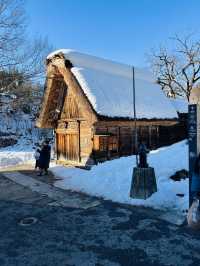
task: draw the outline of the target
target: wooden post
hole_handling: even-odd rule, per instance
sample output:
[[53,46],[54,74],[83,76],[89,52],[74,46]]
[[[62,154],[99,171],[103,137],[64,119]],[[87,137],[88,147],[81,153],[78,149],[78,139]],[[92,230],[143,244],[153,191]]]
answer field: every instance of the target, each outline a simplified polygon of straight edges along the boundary
[[58,152],[58,146],[59,148],[58,141],[58,137],[59,137],[57,133],[55,131],[55,142],[56,146],[55,144],[56,159],[56,160],[60,159],[57,157],[59,157]]
[[152,130],[151,129],[151,124],[149,127],[149,147],[151,150],[152,146],[151,148],[152,143],[151,139],[152,137],[152,133],[151,135]]
[[81,142],[80,144],[81,139],[80,132],[81,134],[80,129],[80,125],[81,121],[79,120],[77,120],[78,124],[78,147],[79,151],[78,149],[79,162],[81,162]]
[[118,127],[118,153],[120,157],[121,155],[121,138],[120,140],[121,136],[121,131],[120,133],[121,129],[122,128]]
[[108,138],[109,132],[108,134],[109,131],[107,126],[106,130],[107,134],[106,141],[106,159],[109,160],[110,159],[109,152],[109,136]]
[[157,135],[156,133],[156,147],[157,149],[159,145],[158,145],[160,142],[160,126],[157,126],[156,131]]
[[132,68],[133,78],[133,104],[134,118],[134,122],[135,132],[134,137],[135,143],[136,159],[136,166],[138,166],[138,157],[137,155],[138,149],[137,145],[138,147],[138,141],[137,126],[136,108],[136,98],[135,83],[135,74],[134,67]]

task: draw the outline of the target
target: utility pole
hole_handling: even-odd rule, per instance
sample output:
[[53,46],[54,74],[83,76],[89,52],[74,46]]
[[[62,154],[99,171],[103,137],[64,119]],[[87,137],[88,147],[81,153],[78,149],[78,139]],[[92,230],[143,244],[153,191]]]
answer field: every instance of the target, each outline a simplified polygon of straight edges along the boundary
[[137,128],[137,124],[136,109],[136,97],[135,82],[135,74],[134,65],[132,68],[133,81],[132,86],[133,84],[133,103],[134,119],[134,142],[136,154],[136,167],[138,167],[138,154],[137,156],[138,148],[138,141]]

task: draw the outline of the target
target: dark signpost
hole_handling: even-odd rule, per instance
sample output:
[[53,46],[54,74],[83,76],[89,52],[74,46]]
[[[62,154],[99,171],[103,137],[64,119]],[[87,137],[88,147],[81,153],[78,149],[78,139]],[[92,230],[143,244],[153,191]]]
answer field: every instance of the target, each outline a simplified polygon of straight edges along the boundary
[[191,186],[194,169],[194,166],[197,154],[199,153],[200,149],[200,106],[197,104],[192,104],[188,105],[188,131],[189,151],[189,205],[190,207],[192,203]]

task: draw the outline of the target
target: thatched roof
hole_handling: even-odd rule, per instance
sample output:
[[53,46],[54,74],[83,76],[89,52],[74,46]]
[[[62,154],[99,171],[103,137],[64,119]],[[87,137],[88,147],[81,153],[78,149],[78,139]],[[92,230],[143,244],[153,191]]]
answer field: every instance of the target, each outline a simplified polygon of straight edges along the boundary
[[[78,84],[83,93],[86,97],[94,114],[109,117],[128,118],[132,119],[134,117],[133,108],[133,80],[132,67],[128,65],[122,64],[69,50],[58,50],[48,56],[47,61],[48,66],[51,66],[51,70],[56,67],[60,75],[65,75],[63,71],[68,71],[68,80],[66,77],[64,80],[67,86],[71,75]],[[141,69],[135,68],[136,105],[137,119],[170,119],[177,118],[177,113],[158,85],[154,83],[154,80],[149,72]],[[56,89],[53,85],[48,89],[44,99],[44,103],[49,98],[48,94],[51,94],[51,90]],[[60,59],[65,60],[65,66],[59,62]],[[49,112],[48,110],[43,108],[43,112]],[[56,76],[54,72],[54,77]]]

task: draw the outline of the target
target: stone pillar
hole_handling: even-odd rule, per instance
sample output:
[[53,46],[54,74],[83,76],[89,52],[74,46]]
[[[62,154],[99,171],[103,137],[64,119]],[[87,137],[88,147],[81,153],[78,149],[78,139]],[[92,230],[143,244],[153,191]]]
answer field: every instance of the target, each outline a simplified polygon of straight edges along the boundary
[[154,192],[157,192],[157,187],[155,175],[154,168],[151,167],[145,168],[134,167],[133,172],[132,181],[130,193],[130,197],[140,199],[146,199],[151,196]]

